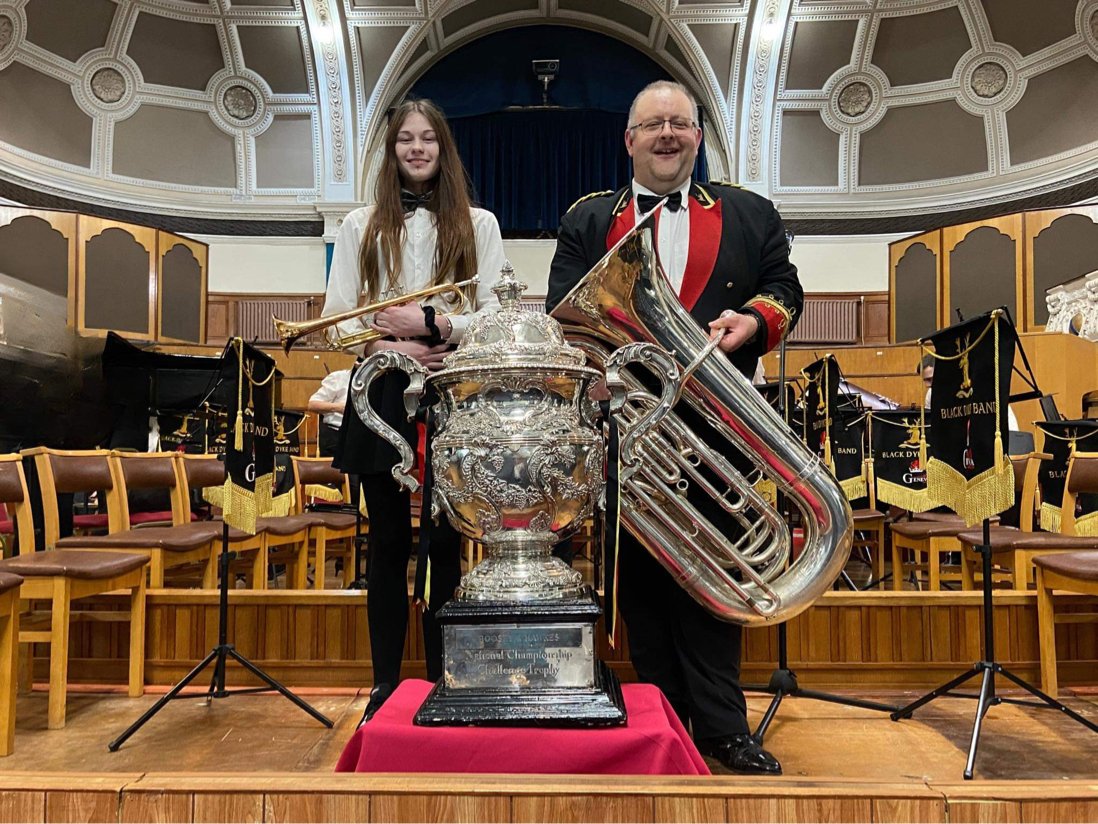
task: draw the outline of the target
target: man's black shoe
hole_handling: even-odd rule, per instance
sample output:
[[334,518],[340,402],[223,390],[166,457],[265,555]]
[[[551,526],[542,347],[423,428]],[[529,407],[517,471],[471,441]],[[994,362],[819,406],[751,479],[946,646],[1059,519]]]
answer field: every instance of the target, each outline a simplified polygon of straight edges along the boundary
[[777,759],[760,745],[751,735],[741,734],[697,741],[696,744],[701,754],[717,759],[723,765],[737,774],[771,775],[782,775],[782,768]]
[[379,684],[372,689],[363,716],[358,725],[360,727],[367,723],[382,706],[392,693],[392,688],[387,684]]

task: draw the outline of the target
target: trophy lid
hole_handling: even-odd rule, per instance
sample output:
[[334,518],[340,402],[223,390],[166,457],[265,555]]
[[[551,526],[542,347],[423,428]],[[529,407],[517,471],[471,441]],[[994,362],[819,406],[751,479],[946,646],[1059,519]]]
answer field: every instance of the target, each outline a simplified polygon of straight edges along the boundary
[[499,309],[485,308],[473,316],[456,351],[444,360],[446,369],[474,366],[517,364],[546,367],[561,366],[573,367],[585,365],[586,357],[582,351],[567,344],[559,323],[545,313],[522,308],[521,295],[528,288],[525,283],[515,278],[513,269],[509,262],[504,263],[500,279],[492,290],[497,295],[500,305]]

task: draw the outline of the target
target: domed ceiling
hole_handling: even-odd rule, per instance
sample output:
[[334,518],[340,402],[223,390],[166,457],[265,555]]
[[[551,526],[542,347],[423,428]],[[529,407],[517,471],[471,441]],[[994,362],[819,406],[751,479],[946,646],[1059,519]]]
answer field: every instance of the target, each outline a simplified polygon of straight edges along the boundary
[[609,33],[651,56],[694,88],[708,111],[710,169],[778,199],[787,217],[852,217],[865,214],[929,214],[976,203],[996,203],[1059,189],[1098,176],[1098,0],[766,0],[727,2],[697,0],[0,0],[0,177],[13,187],[103,206],[206,218],[308,220],[344,210],[367,190],[381,115],[437,58],[493,30],[549,22]]

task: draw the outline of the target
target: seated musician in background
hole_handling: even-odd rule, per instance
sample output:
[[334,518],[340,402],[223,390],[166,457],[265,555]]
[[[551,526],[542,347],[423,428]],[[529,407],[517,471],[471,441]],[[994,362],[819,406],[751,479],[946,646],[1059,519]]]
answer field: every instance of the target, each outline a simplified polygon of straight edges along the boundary
[[347,400],[351,373],[351,369],[343,369],[329,373],[323,380],[319,388],[310,398],[307,409],[320,415],[320,425],[318,438],[319,454],[325,457],[333,457],[339,440],[339,433]]
[[[631,108],[624,142],[635,166],[632,186],[616,192],[600,192],[581,199],[563,216],[549,278],[547,308],[550,312],[601,257],[663,197],[669,198],[659,214],[656,245],[662,267],[686,308],[702,329],[724,331],[719,346],[735,367],[751,379],[759,358],[778,343],[803,305],[803,295],[795,267],[790,263],[784,225],[770,201],[729,184],[700,184],[691,179],[701,139],[696,103],[685,86],[660,80],[640,91]],[[739,773],[781,774],[780,763],[751,737],[746,717],[746,701],[739,683],[742,627],[716,619],[698,603],[622,528],[618,575],[621,612],[627,628],[633,664],[641,679],[659,686],[692,734],[701,752]]]

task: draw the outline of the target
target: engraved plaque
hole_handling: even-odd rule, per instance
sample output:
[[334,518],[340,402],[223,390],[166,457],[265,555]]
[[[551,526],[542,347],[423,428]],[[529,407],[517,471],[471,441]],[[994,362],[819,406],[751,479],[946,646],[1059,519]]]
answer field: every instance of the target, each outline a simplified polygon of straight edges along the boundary
[[499,688],[537,689],[566,687],[591,688],[595,685],[595,665],[593,627],[589,624],[570,623],[566,624],[520,624],[451,625],[444,627],[444,683],[449,688]]

